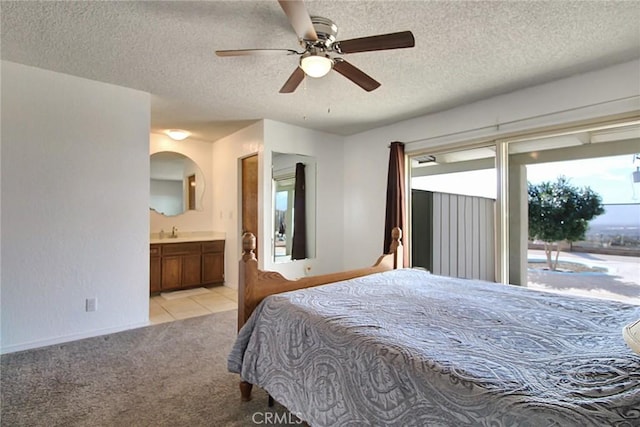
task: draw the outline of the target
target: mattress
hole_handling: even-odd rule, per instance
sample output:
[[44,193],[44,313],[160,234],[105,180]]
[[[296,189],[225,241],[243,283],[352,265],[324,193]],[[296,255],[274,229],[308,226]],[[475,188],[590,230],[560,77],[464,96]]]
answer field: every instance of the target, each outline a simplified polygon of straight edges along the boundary
[[437,276],[419,270],[401,269],[308,289],[266,297],[240,332],[228,360],[229,371],[239,373],[242,379],[265,389],[270,395],[312,426],[459,426],[463,425],[522,426],[640,425],[640,358],[627,347],[621,333],[622,326],[640,318],[640,307],[616,302],[546,293],[515,286]]

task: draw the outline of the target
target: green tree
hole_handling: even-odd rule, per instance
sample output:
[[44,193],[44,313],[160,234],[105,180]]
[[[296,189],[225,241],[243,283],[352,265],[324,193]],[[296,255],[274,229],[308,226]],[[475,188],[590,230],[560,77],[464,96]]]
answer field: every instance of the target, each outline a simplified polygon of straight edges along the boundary
[[[578,188],[571,185],[566,177],[560,175],[555,182],[546,182],[536,185],[528,183],[528,201],[529,239],[543,240],[548,267],[552,270],[556,270],[558,262],[559,250],[558,242],[565,240],[571,242],[583,240],[590,220],[605,212],[600,195],[595,192],[588,187]],[[554,243],[556,243],[556,249],[555,260],[552,260]]]

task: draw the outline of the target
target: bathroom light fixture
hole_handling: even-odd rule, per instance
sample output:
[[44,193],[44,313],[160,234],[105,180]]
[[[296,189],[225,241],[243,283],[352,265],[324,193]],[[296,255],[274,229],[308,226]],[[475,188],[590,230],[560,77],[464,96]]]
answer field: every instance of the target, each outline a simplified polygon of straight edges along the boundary
[[165,132],[168,136],[174,140],[179,141],[181,141],[185,139],[190,136],[190,133],[186,131],[177,129],[171,129],[173,130],[169,130],[165,131]]
[[307,76],[317,78],[325,76],[329,72],[333,66],[333,62],[331,58],[327,55],[311,54],[307,54],[302,57],[300,61],[300,66]]

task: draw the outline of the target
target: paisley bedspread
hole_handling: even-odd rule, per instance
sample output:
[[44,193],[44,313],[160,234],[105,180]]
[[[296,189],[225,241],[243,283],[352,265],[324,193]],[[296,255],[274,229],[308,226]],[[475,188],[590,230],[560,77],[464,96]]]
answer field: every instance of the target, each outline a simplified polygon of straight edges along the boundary
[[241,330],[228,361],[229,370],[240,374],[242,379],[265,389],[270,395],[312,426],[450,426],[474,425],[501,426],[640,426],[640,357],[627,348],[621,333],[623,325],[640,318],[640,306],[539,292],[514,286],[436,276],[419,270],[402,269],[304,290],[275,295],[264,300]]

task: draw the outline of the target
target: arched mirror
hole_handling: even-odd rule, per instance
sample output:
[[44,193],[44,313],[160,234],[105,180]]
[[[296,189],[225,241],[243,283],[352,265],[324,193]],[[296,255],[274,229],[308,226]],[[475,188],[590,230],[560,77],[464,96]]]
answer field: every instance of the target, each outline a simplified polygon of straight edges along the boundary
[[274,262],[286,262],[315,257],[316,165],[315,158],[296,154],[280,153],[273,152],[272,157],[273,226],[273,256]]
[[201,210],[205,186],[204,176],[198,166],[191,158],[176,152],[164,151],[155,153],[150,156],[150,208],[158,213],[167,216],[179,215],[189,210]]

